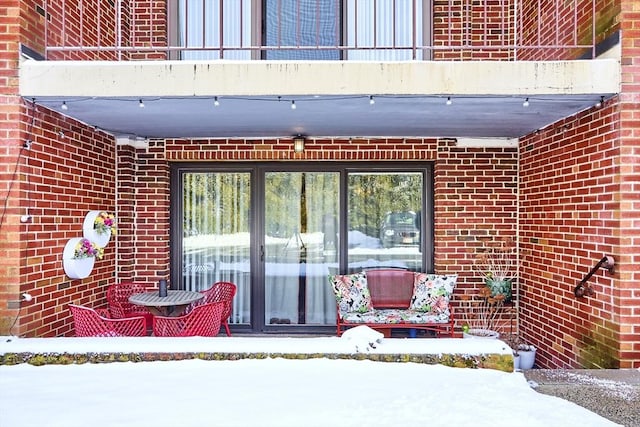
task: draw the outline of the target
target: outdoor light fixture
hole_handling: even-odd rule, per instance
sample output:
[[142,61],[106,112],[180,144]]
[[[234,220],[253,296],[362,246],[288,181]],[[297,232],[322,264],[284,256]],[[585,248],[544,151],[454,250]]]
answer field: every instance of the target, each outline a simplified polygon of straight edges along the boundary
[[294,152],[299,153],[304,151],[305,140],[303,136],[299,135],[295,137],[294,136],[293,142],[294,148]]

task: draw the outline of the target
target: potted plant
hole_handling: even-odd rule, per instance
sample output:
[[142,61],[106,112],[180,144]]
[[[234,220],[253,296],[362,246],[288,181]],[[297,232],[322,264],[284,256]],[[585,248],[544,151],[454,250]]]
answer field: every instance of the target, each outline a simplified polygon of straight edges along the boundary
[[460,297],[460,304],[459,306],[463,323],[463,337],[468,338],[498,338],[500,335],[498,329],[500,325],[504,308],[505,296],[501,294],[492,296],[492,292],[491,287],[484,285],[476,295],[462,294]]
[[104,254],[103,248],[86,238],[72,238],[66,243],[63,253],[63,267],[67,276],[73,279],[82,279],[88,277],[92,270],[96,259],[101,259]]
[[528,344],[524,341],[520,335],[511,333],[504,334],[499,338],[509,345],[513,352],[514,358],[514,369],[530,369],[534,367],[536,350],[535,346]]
[[116,224],[115,215],[107,213],[106,211],[94,210],[88,212],[83,223],[83,237],[104,248],[108,243],[112,235],[116,235]]
[[490,288],[491,292],[491,296],[504,295],[504,302],[510,302],[512,298],[512,280],[518,275],[518,259],[517,248],[513,239],[504,239],[498,242],[487,243],[477,255],[473,264],[474,270],[478,272],[483,279],[486,286]]

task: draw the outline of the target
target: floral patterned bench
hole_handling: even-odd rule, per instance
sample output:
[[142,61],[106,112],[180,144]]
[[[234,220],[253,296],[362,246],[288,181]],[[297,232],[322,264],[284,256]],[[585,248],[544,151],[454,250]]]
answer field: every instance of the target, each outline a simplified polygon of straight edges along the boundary
[[413,272],[401,269],[380,268],[347,275],[330,275],[329,279],[336,297],[337,307],[337,335],[340,336],[348,328],[361,325],[366,325],[383,333],[386,337],[390,336],[392,329],[397,328],[434,331],[437,337],[452,337],[454,330],[454,318],[450,300],[458,275],[441,275]]

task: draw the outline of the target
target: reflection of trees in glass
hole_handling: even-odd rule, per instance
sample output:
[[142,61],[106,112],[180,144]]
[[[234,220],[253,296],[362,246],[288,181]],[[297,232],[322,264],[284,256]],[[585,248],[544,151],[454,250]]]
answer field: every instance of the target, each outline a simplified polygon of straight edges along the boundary
[[[339,173],[307,172],[270,172],[265,175],[265,229],[268,236],[289,238],[296,232],[303,232],[301,225],[306,222],[307,233],[324,232],[334,217],[337,225],[339,206]],[[183,175],[184,190],[183,195],[183,225],[185,235],[224,234],[249,231],[251,174],[247,172],[221,172],[217,173],[187,173]],[[423,185],[421,172],[406,173],[352,173],[348,175],[348,193],[349,229],[360,231],[369,236],[377,236],[385,214],[389,212],[413,211],[417,212],[421,209]],[[304,184],[306,209],[302,205],[303,178]]]
[[267,234],[274,237],[290,237],[297,232],[304,232],[311,233],[323,231],[323,215],[328,214],[338,214],[338,195],[339,175],[335,173],[304,173],[272,172],[266,174],[265,217],[267,222],[265,225]]
[[369,236],[377,236],[385,213],[392,212],[412,211],[417,212],[421,210],[423,185],[422,173],[366,173],[350,174],[348,180],[349,229],[359,231]]
[[183,196],[184,210],[183,225],[185,235],[206,234],[222,234],[242,232],[248,232],[249,221],[250,173],[188,173],[183,176],[184,187]]

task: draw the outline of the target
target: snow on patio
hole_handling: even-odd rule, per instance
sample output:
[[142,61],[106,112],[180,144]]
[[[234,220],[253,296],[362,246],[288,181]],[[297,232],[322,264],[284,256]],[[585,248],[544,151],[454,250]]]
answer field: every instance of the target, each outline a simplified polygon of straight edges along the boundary
[[[42,426],[177,426],[359,426],[371,424],[376,426],[427,425],[431,427],[472,426],[611,426],[615,424],[579,406],[561,399],[540,394],[531,389],[522,373],[508,373],[490,369],[466,369],[416,363],[386,363],[370,361],[321,358],[302,360],[269,358],[218,361],[196,360],[34,366],[26,364],[0,366],[0,425],[4,427]],[[185,338],[33,338],[0,337],[0,354],[27,352],[35,353],[148,352],[236,352],[284,354],[351,354],[356,358],[355,341],[334,337],[310,338],[255,337]],[[481,354],[510,352],[505,343],[495,340],[447,339],[384,339],[374,348],[364,349],[365,353],[402,354]]]

